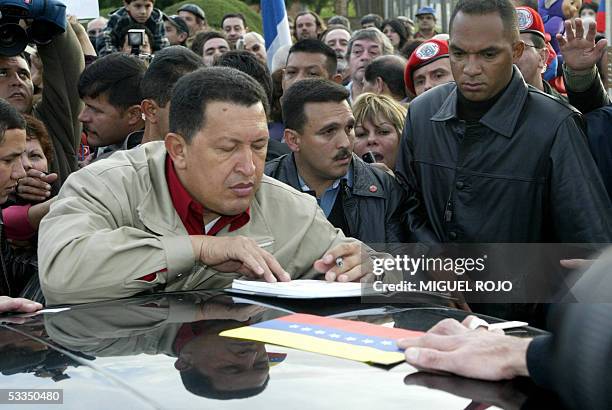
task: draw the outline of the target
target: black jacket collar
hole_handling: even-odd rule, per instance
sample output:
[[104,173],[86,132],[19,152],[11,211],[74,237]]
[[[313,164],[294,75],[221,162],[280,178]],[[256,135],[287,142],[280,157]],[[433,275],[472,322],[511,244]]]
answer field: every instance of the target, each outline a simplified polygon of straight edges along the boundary
[[[516,65],[513,68],[513,75],[507,89],[493,106],[481,119],[480,123],[499,134],[511,139],[528,94],[528,87]],[[455,86],[438,111],[431,118],[432,121],[443,122],[453,119],[458,120],[457,115],[457,87]]]
[[[371,197],[385,197],[384,187],[376,176],[372,168],[357,156],[354,153],[351,163],[353,179],[352,184],[352,188],[349,187],[353,195]],[[290,153],[270,162],[266,166],[266,173],[271,176],[288,184],[296,189],[301,190],[294,154]]]

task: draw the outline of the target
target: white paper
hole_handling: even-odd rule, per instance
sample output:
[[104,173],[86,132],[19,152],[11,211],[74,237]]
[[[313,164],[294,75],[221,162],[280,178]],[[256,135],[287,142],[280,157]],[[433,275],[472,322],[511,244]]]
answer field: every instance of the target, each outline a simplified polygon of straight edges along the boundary
[[354,283],[328,282],[321,280],[293,280],[289,282],[281,282],[271,283],[260,281],[238,280],[234,280],[232,284],[232,288],[227,290],[231,292],[288,298],[303,299],[326,298],[349,297],[358,297],[362,296],[362,283]]
[[488,325],[488,330],[496,330],[494,329],[502,330],[506,330],[516,328],[529,326],[527,322],[517,321],[509,321],[507,322],[502,322]]
[[60,0],[65,4],[67,8],[66,13],[69,15],[75,15],[79,20],[88,19],[94,19],[99,17],[99,4],[98,0]]
[[55,308],[43,309],[37,312],[37,314],[48,313],[58,313],[63,311],[70,310],[69,306],[64,308]]

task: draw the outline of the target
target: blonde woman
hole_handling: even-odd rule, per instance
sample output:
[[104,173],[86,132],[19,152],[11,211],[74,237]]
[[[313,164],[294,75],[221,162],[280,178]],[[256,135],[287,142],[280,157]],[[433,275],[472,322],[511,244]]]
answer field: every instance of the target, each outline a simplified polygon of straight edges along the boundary
[[401,136],[407,111],[404,107],[388,96],[369,93],[363,93],[353,104],[353,111],[355,119],[355,139],[354,152],[367,162],[374,161],[385,165],[389,170],[394,170]]

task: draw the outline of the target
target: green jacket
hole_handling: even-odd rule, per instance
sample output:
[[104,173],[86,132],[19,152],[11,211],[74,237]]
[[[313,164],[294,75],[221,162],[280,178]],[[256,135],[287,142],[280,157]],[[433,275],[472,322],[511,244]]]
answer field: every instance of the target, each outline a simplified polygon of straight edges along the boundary
[[32,114],[44,123],[52,141],[54,153],[50,166],[50,171],[58,173],[60,183],[64,182],[70,173],[77,170],[77,152],[79,147],[81,132],[81,124],[78,118],[83,106],[78,91],[78,82],[85,65],[83,53],[75,33],[68,23],[65,33],[54,38],[52,42],[47,45],[38,46],[38,52],[44,67],[42,100],[34,106]]
[[[173,206],[165,175],[166,150],[162,140],[145,144],[133,150],[118,152],[109,158],[92,164],[72,174],[64,184],[48,215],[41,222],[39,233],[39,273],[42,290],[49,304],[80,303],[126,297],[145,291],[172,291],[196,289],[211,289],[227,287],[239,274],[218,272],[196,261],[188,234]],[[250,207],[251,221],[241,228],[229,233],[227,227],[216,236],[232,236],[243,235],[251,238],[273,254],[292,278],[314,278],[319,275],[313,268],[313,262],[320,257],[330,248],[340,243],[353,241],[329,223],[313,198],[265,175]],[[145,275],[168,268],[152,282],[137,280]]]

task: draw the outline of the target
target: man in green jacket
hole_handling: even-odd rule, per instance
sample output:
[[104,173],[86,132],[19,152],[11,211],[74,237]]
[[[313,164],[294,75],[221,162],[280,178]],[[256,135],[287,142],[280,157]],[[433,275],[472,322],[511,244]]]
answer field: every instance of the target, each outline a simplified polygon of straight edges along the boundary
[[[247,277],[273,282],[301,278],[319,278],[344,282],[358,280],[370,271],[369,250],[356,240],[346,237],[329,223],[313,198],[263,175],[268,138],[266,96],[261,86],[249,76],[226,66],[198,70],[185,76],[176,85],[170,102],[170,130],[164,141],[147,143],[136,149],[117,153],[110,158],[95,163],[71,175],[64,185],[50,212],[41,224],[39,235],[39,259],[41,287],[48,303],[78,303],[124,297],[147,291],[171,291],[228,287],[234,278]],[[365,259],[360,255],[365,248]]]

